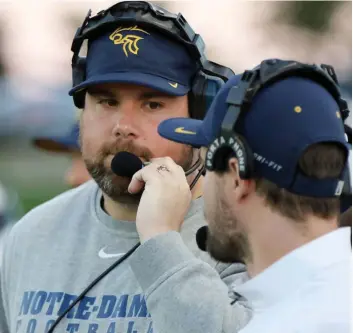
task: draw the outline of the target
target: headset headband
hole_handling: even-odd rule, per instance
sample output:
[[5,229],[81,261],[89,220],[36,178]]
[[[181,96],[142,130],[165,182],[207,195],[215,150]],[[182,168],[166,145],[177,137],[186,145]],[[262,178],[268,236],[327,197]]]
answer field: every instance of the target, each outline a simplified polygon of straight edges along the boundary
[[190,53],[192,57],[199,61],[203,71],[205,74],[217,76],[226,81],[234,75],[231,69],[206,59],[204,52],[205,48],[205,44],[201,36],[195,33],[184,17],[180,13],[175,15],[160,7],[144,1],[124,1],[116,4],[105,10],[101,11],[91,18],[91,10],[89,10],[82,25],[77,31],[74,38],[71,49],[73,53],[72,64],[75,65],[79,58],[79,54],[83,43],[85,39],[92,39],[101,34],[103,30],[108,29],[118,23],[127,23],[131,22],[156,29],[161,32],[183,43]]
[[258,67],[253,70],[245,71],[241,78],[238,86],[232,88],[229,92],[227,99],[229,107],[221,126],[221,132],[225,135],[233,133],[239,116],[244,109],[248,110],[251,104],[252,100],[259,90],[275,82],[290,76],[295,76],[306,77],[318,83],[328,90],[336,100],[340,108],[341,119],[344,122],[349,115],[349,109],[346,101],[342,99],[338,86],[337,78],[333,67],[328,65],[320,65],[322,66],[304,64],[294,61],[277,61],[273,59],[264,61]]

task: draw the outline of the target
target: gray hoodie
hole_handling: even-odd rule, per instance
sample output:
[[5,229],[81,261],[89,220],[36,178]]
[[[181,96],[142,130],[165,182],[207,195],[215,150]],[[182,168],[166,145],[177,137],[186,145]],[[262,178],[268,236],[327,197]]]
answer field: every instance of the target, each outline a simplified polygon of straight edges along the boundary
[[[32,210],[15,225],[7,239],[5,247],[1,272],[0,333],[45,333],[55,320],[91,282],[139,241],[135,223],[131,222],[114,220],[103,211],[100,204],[102,194],[95,182],[91,181],[78,188],[68,191]],[[195,266],[187,273],[199,277],[199,283],[210,285],[210,294],[199,295],[199,312],[197,308],[189,309],[196,299],[188,299],[189,292],[179,279],[172,294],[170,292],[163,295],[163,283],[165,266],[175,269],[175,252],[165,248],[153,248],[153,243],[141,245],[136,256],[128,258],[100,281],[66,316],[56,328],[54,332],[121,333],[221,332],[222,327],[229,327],[233,333],[247,321],[245,308],[230,307],[227,285],[220,279],[220,275],[227,284],[231,283],[244,272],[244,267],[240,265],[227,266],[216,262],[210,258],[208,254],[198,250],[195,239],[195,232],[205,223],[202,208],[202,198],[193,202],[183,225],[180,239],[172,235],[172,242],[181,246],[181,266],[187,254],[187,261],[195,262]],[[177,312],[161,321],[162,311],[155,304],[159,302],[173,304]],[[178,322],[179,314],[190,311],[190,320]],[[182,304],[174,303],[177,298],[186,301]],[[178,262],[175,272],[183,272]],[[206,306],[208,310],[206,319],[204,310]],[[229,311],[225,309],[236,309],[234,313]],[[151,274],[151,269],[155,270],[155,275]]]

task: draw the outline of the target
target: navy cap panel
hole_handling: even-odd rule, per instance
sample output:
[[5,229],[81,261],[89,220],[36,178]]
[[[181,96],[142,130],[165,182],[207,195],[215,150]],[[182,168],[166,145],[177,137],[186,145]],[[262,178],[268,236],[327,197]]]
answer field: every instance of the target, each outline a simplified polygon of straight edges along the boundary
[[90,42],[86,62],[86,80],[73,88],[70,92],[71,95],[75,92],[89,85],[98,84],[104,76],[110,76],[110,82],[130,82],[148,86],[149,80],[154,77],[158,84],[154,84],[158,89],[169,90],[173,93],[173,89],[182,89],[184,93],[190,90],[193,79],[199,69],[199,64],[190,55],[184,45],[165,36],[155,31],[144,29],[137,26],[122,26]]

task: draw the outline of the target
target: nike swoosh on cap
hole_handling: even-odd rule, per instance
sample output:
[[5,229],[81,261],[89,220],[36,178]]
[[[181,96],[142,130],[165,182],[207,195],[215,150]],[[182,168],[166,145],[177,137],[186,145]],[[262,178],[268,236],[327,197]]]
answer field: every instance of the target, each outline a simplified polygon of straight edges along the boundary
[[179,127],[174,130],[175,132],[176,133],[187,134],[192,135],[196,135],[196,132],[185,130],[184,127]]
[[112,253],[110,254],[105,252],[105,247],[99,250],[101,251],[98,252],[98,256],[103,259],[106,259],[118,257],[125,255],[125,253]]
[[177,88],[178,87],[178,83],[170,83],[169,81],[169,85],[174,88]]

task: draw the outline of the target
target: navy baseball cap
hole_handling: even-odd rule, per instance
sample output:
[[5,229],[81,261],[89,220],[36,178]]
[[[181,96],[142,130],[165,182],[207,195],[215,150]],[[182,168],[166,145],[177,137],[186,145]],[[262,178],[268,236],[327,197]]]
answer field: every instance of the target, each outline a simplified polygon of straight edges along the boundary
[[71,95],[90,86],[99,84],[110,83],[127,83],[145,86],[171,95],[180,96],[184,96],[190,91],[192,80],[199,68],[198,63],[191,57],[186,48],[182,43],[171,39],[160,33],[149,28],[142,27],[135,25],[124,25],[89,42],[86,67],[86,80],[72,88],[68,93]]
[[[348,150],[348,144],[345,137],[344,127],[337,102],[325,88],[312,80],[300,77],[290,77],[274,83],[262,89],[255,95],[250,108],[237,126],[237,133],[244,137],[254,153],[255,166],[255,175],[270,180],[280,187],[285,188],[294,193],[318,197],[329,197],[334,196],[343,183],[336,179],[318,180],[307,177],[297,171],[297,166],[301,155],[310,145],[321,142],[335,142],[339,143]],[[187,118],[176,118],[163,121],[159,126],[158,131],[161,136],[170,140],[195,147],[208,147],[220,133],[222,123],[229,105],[226,101],[231,88],[239,84],[241,75],[236,75],[223,86],[216,96],[203,121]]]
[[52,152],[70,152],[80,151],[79,140],[79,125],[80,124],[76,123],[67,134],[61,136],[43,137],[34,138],[33,142],[35,146],[44,150]]

